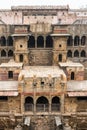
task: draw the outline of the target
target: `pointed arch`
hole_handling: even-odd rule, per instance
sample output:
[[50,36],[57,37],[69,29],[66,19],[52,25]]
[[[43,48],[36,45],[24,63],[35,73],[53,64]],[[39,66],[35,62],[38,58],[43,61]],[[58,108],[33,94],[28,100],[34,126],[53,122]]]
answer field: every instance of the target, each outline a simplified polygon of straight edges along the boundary
[[1,46],[6,46],[6,40],[5,36],[2,36],[0,40],[1,44]]
[[79,57],[79,51],[77,49],[74,53],[74,57]]
[[37,47],[40,48],[44,47],[44,37],[40,35],[40,36],[37,37]]
[[5,50],[1,50],[1,57],[6,57],[6,51]]
[[46,112],[44,111],[49,111],[49,102],[47,98],[43,96],[42,96],[38,98],[36,102],[36,107],[37,111],[41,111]]
[[67,55],[67,57],[72,57],[72,51],[70,50],[68,50]]
[[34,36],[30,36],[28,42],[28,48],[35,48],[35,37]]
[[29,96],[25,98],[25,111],[33,111],[33,110],[34,104],[33,106],[34,102],[34,101],[32,97]]
[[51,110],[54,111],[60,111],[60,98],[56,96],[52,98],[51,106]]
[[7,45],[9,46],[13,46],[13,40],[12,36],[8,36],[7,41]]
[[86,43],[86,36],[82,36],[81,39],[81,44],[83,47]]
[[79,36],[75,36],[74,41],[74,46],[78,46],[79,44],[80,39]]
[[69,36],[67,42],[67,46],[72,46],[73,44],[73,40],[72,36]]
[[81,56],[82,57],[86,57],[86,53],[84,49],[83,51],[82,49],[80,57]]
[[8,52],[8,57],[12,57],[13,56],[13,52],[14,51],[10,50]]
[[52,37],[48,35],[47,37],[46,35],[46,47],[48,48],[52,48],[53,46],[53,41]]

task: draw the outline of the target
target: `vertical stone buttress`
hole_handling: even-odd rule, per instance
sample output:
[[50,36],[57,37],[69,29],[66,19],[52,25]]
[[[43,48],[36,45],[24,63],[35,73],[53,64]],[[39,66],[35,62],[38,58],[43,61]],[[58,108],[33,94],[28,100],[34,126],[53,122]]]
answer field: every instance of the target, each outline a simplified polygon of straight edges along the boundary
[[67,56],[67,37],[65,36],[60,35],[58,36],[53,36],[53,65],[58,65],[59,62],[66,62]]

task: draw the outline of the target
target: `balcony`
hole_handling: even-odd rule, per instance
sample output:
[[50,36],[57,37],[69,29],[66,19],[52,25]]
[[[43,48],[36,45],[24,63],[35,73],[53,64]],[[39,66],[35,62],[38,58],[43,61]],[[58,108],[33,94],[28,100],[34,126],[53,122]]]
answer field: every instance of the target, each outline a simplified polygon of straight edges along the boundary
[[25,106],[25,111],[34,111],[34,105],[32,104],[26,103]]
[[52,104],[51,106],[51,110],[52,112],[56,112],[60,111],[60,104]]
[[49,104],[37,104],[36,107],[36,112],[49,112]]
[[[49,112],[50,108],[48,107],[51,107],[51,112],[59,112],[60,110],[60,104],[51,104],[51,106],[48,105],[50,104],[36,104],[35,108],[36,110],[36,112]],[[34,112],[34,105],[32,104],[26,103],[25,106],[25,111],[28,112]]]

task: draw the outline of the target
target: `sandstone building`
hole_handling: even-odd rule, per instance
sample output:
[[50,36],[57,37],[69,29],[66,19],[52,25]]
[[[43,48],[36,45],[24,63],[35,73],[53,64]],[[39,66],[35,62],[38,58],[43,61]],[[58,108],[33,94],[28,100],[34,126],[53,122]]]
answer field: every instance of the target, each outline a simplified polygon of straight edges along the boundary
[[69,6],[14,6],[9,10],[0,10],[0,130],[55,130],[87,130],[87,24],[87,9],[70,9]]

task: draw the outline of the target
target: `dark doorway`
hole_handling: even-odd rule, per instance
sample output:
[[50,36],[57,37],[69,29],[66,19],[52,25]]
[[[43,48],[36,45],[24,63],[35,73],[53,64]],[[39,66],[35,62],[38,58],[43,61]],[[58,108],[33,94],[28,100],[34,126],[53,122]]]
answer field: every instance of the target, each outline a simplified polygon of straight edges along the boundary
[[74,72],[71,72],[71,80],[74,80],[75,76]]
[[59,59],[58,57],[60,63],[61,61],[62,63],[62,54],[59,54]]
[[8,71],[8,78],[11,79],[13,78],[13,71]]
[[23,62],[23,56],[22,53],[19,57],[20,62]]

